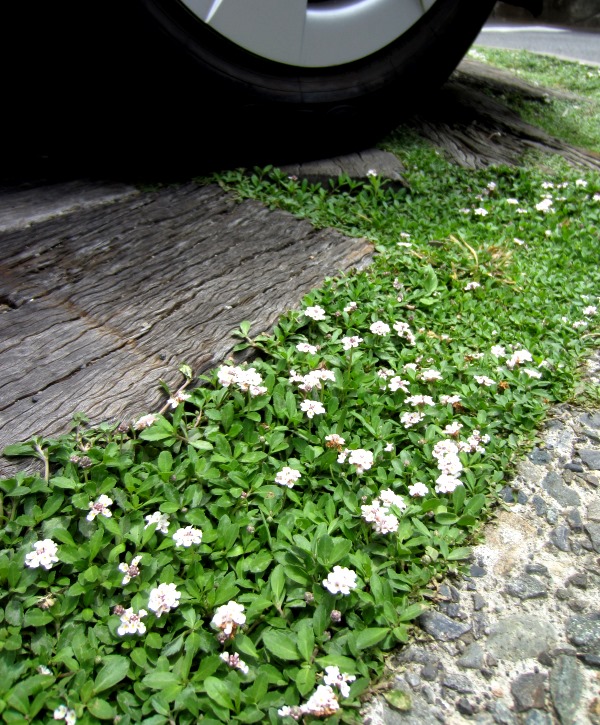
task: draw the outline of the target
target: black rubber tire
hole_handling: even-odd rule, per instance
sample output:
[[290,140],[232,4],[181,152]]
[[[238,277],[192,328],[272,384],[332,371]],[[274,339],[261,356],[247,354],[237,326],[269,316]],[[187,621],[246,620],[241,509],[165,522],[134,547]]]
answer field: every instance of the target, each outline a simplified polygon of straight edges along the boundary
[[333,68],[305,69],[267,61],[237,47],[194,18],[178,0],[106,0],[91,7],[80,0],[63,0],[60,4],[31,0],[9,3],[0,12],[3,62],[12,70],[5,87],[9,128],[5,147],[20,160],[24,149],[40,155],[67,157],[79,164],[92,159],[108,166],[121,161],[142,174],[165,164],[200,172],[225,166],[284,162],[345,152],[366,147],[419,107],[419,103],[441,85],[462,58],[491,11],[493,0],[439,0],[415,26],[386,48],[362,60]]
[[268,149],[277,156],[309,155],[338,152],[364,146],[398,123],[401,118],[414,112],[420,101],[446,80],[465,54],[491,11],[495,0],[439,0],[421,20],[393,43],[375,54],[356,62],[331,68],[300,68],[266,60],[245,51],[222,37],[196,18],[177,0],[139,0],[146,28],[153,36],[154,47],[173,60],[177,55],[190,83],[189,94],[200,88],[219,126],[235,133],[245,129],[255,148]]

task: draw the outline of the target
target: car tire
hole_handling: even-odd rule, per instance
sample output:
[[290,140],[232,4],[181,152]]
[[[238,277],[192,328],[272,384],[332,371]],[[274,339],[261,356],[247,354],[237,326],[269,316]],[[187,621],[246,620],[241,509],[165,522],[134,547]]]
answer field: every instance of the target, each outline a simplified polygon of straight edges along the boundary
[[[170,76],[177,79],[178,112],[188,120],[194,117],[193,108],[197,102],[203,107],[216,138],[226,136],[233,145],[243,150],[250,145],[254,154],[282,158],[338,153],[368,145],[416,109],[421,101],[446,80],[467,51],[493,7],[493,0],[438,0],[413,25],[396,33],[394,40],[362,57],[318,67],[319,59],[303,66],[271,59],[257,47],[247,50],[215,30],[192,13],[182,0],[139,0],[139,27],[143,27],[151,43],[148,53],[178,67]],[[341,5],[353,5],[351,0]]]

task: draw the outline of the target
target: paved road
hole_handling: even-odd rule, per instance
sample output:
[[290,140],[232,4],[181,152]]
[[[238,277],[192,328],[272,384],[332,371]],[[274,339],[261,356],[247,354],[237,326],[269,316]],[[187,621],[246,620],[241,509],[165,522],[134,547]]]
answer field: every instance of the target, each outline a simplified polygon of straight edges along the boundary
[[488,23],[476,39],[475,43],[484,46],[511,49],[523,49],[538,53],[548,54],[567,59],[582,61],[600,66],[600,32],[574,30],[551,26]]

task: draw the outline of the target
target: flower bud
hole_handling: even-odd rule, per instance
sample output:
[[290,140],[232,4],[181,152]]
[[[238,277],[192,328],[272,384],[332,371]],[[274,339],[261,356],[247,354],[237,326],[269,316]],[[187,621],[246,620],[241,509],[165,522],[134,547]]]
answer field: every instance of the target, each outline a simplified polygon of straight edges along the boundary
[[337,610],[332,610],[330,614],[331,621],[334,623],[338,623],[342,620],[342,615],[341,611]]
[[307,591],[306,593],[305,591],[304,598],[306,603],[311,604],[314,602],[314,596],[311,592]]

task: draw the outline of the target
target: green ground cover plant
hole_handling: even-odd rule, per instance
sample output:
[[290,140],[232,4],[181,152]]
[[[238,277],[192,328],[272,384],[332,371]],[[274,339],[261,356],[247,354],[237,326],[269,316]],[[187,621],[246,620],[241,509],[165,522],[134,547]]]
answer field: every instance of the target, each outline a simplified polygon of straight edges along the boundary
[[373,241],[377,254],[370,268],[328,280],[283,317],[271,334],[256,334],[247,321],[236,331],[238,352],[253,355],[244,363],[229,361],[197,382],[184,364],[180,389],[170,391],[166,412],[146,415],[132,422],[88,428],[80,415],[69,434],[56,439],[37,438],[8,448],[7,455],[35,455],[41,462],[41,474],[20,473],[1,482],[0,618],[0,716],[5,723],[73,722],[168,723],[358,722],[362,700],[375,690],[389,653],[408,640],[414,621],[435,595],[435,583],[461,568],[518,455],[532,442],[550,404],[573,396],[582,359],[598,341],[600,176],[565,170],[550,176],[531,169],[495,168],[477,172],[459,170],[415,138],[400,131],[386,142],[405,162],[410,189],[394,189],[373,170],[365,183],[342,178],[328,188],[308,184],[271,169],[222,174],[217,181],[236,192]]
[[600,152],[600,75],[600,70],[597,66],[564,60],[559,58],[523,51],[513,51],[475,46],[469,53],[470,57],[507,70],[525,80],[541,87],[561,90],[573,96],[569,99],[553,98],[550,94],[545,101],[533,102],[517,93],[505,94],[502,100],[517,112],[527,121],[542,128],[557,137],[574,145]]

